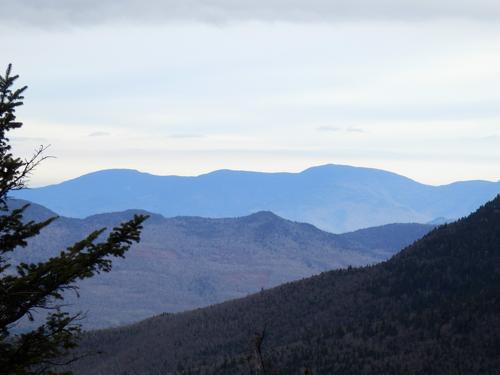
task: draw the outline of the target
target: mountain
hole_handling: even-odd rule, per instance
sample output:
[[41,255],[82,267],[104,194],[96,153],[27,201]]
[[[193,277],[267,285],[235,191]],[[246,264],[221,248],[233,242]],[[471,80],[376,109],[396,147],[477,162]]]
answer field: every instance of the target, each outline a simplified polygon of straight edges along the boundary
[[376,375],[404,375],[499,374],[500,365],[500,195],[465,219],[439,227],[389,260],[374,266],[326,272],[317,276],[287,284],[240,299],[184,313],[161,315],[130,326],[88,333],[82,340],[80,351],[103,351],[102,355],[90,356],[75,364],[76,375],[157,374],[198,374],[248,374],[254,335],[265,327],[263,353],[269,368],[276,367],[278,374],[299,374],[300,368],[309,367],[313,374]]
[[[88,311],[88,317],[83,323],[87,328],[106,327],[132,322],[163,312],[178,312],[244,296],[289,281],[300,279],[327,270],[374,263],[385,259],[431,230],[432,226],[416,224],[397,224],[340,235],[335,235],[322,231],[311,225],[285,220],[270,212],[259,212],[245,217],[226,219],[209,219],[197,217],[178,217],[168,219],[153,213],[145,223],[140,244],[133,247],[127,254],[125,259],[114,260],[113,271],[81,282],[81,298],[77,300],[70,293],[68,301],[74,304],[73,310]],[[83,238],[95,229],[104,227],[111,228],[131,218],[137,210],[89,216],[86,220],[61,217],[31,240],[27,249],[22,249],[14,254],[16,261],[38,262],[57,254],[62,249]],[[25,220],[42,220],[56,215],[51,211],[34,203],[27,211]],[[10,207],[15,208],[27,203],[22,201],[10,201]]]
[[500,182],[473,181],[461,182],[440,186],[425,185],[399,175],[381,170],[337,165],[326,165],[308,169],[300,173],[264,173],[221,170],[195,177],[157,176],[132,170],[106,170],[92,173],[55,185],[16,192],[13,196],[41,204],[65,216],[81,218],[98,213],[121,211],[129,209],[141,209],[161,214],[166,217],[181,216],[198,216],[215,218],[244,216],[260,211],[271,211],[287,219],[310,223],[324,230],[337,233],[392,223],[411,222],[426,223],[440,217],[454,219],[465,216],[500,192]]

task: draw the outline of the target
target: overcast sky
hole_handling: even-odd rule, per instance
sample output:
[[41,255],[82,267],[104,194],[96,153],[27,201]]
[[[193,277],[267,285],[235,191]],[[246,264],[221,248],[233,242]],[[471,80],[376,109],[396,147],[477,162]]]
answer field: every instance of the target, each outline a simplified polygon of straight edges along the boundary
[[12,62],[22,84],[29,84],[24,107],[18,113],[25,126],[12,135],[15,151],[24,156],[39,144],[50,144],[50,154],[58,157],[45,162],[32,177],[33,186],[56,182],[95,170],[109,168],[132,168],[156,174],[192,175],[223,168],[266,171],[298,171],[314,165],[332,163],[374,167],[393,171],[426,183],[439,184],[468,179],[500,180],[500,0],[451,1],[343,0],[204,0],[153,1],[69,0],[0,0],[0,9],[7,10],[0,24],[0,67]]

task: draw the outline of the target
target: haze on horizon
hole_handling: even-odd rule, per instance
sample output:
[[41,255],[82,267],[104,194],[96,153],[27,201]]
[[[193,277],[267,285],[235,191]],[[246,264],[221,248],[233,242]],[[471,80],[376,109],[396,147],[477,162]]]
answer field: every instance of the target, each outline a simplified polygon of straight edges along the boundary
[[291,3],[283,0],[254,1],[196,0],[191,2],[126,0],[119,3],[109,0],[94,1],[0,0],[0,7],[10,10],[0,26],[0,70],[12,61],[21,83],[29,85],[24,108],[19,110],[19,118],[26,125],[12,137],[16,153],[27,156],[38,144],[50,144],[49,154],[58,158],[45,161],[32,177],[33,186],[55,183],[96,170],[111,168],[129,168],[160,175],[195,175],[219,169],[296,172],[317,165],[330,163],[379,168],[395,172],[424,183],[441,184],[459,180],[481,179],[495,181],[500,180],[500,21],[500,2],[489,0],[434,1],[298,0]]

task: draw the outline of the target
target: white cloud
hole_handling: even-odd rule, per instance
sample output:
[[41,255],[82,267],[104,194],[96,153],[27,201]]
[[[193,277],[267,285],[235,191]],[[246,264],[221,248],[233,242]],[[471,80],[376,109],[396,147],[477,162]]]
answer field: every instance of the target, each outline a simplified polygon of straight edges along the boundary
[[[441,183],[458,179],[479,178],[498,180],[498,141],[487,137],[498,133],[500,118],[500,46],[500,26],[472,15],[475,21],[437,20],[431,15],[420,23],[402,22],[403,14],[388,20],[370,18],[338,23],[269,23],[233,22],[223,27],[197,23],[173,23],[130,26],[127,16],[120,25],[109,23],[118,19],[104,12],[105,24],[62,30],[41,31],[26,27],[10,28],[8,33],[0,33],[2,48],[0,67],[12,61],[22,84],[27,83],[26,106],[19,110],[19,117],[26,124],[18,133],[15,151],[29,155],[40,138],[48,139],[51,154],[58,157],[36,171],[33,182],[37,184],[58,181],[97,169],[110,168],[133,168],[160,174],[197,174],[220,168],[264,170],[299,170],[315,164],[334,163],[363,165],[394,170],[425,182]],[[76,2],[52,2],[55,8],[74,6]],[[65,19],[74,25],[85,23],[74,15]],[[405,7],[409,15],[418,2]],[[305,3],[297,2],[298,15]],[[89,137],[93,133],[114,135]],[[289,15],[274,12],[283,19]],[[434,2],[439,9],[445,2]]]
[[8,9],[8,17],[3,18],[2,22],[14,22],[53,28],[58,27],[102,23],[130,23],[137,24],[146,23],[187,22],[230,23],[244,20],[257,21],[326,22],[376,20],[420,20],[453,18],[495,20],[500,19],[500,3],[496,0],[320,0],[148,0],[63,0],[0,0],[0,9]]
[[89,137],[103,137],[110,136],[111,134],[107,132],[100,131],[96,131],[91,133],[90,132]]
[[348,132],[355,133],[365,133],[366,131],[364,129],[356,127],[350,127],[346,129]]
[[184,134],[180,133],[178,134],[172,134],[168,135],[169,138],[180,139],[187,139],[198,138],[202,138],[205,136],[201,134]]
[[328,126],[320,126],[316,128],[317,131],[324,132],[338,132],[342,130],[342,129],[338,127]]

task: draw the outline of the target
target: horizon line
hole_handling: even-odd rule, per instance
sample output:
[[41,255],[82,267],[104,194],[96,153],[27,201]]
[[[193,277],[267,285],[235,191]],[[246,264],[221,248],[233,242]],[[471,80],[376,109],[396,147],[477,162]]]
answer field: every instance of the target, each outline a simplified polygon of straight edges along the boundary
[[450,185],[458,183],[475,182],[500,183],[500,179],[496,180],[480,179],[472,179],[456,180],[446,183],[439,184],[425,183],[408,176],[390,170],[372,167],[346,164],[330,163],[325,163],[323,164],[313,165],[309,167],[295,171],[264,171],[226,168],[215,169],[210,171],[197,174],[188,174],[184,175],[178,174],[157,174],[133,168],[110,168],[100,169],[80,174],[76,176],[56,182],[41,185],[31,186],[27,186],[23,189],[38,189],[61,184],[79,179],[83,177],[99,173],[117,171],[128,171],[156,177],[168,177],[191,178],[197,178],[221,172],[247,173],[260,174],[301,174],[313,169],[316,169],[328,167],[341,167],[377,171],[402,177],[422,185],[438,187]]

